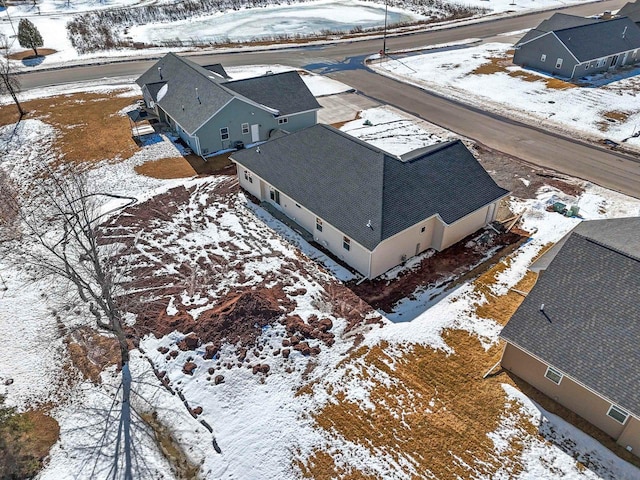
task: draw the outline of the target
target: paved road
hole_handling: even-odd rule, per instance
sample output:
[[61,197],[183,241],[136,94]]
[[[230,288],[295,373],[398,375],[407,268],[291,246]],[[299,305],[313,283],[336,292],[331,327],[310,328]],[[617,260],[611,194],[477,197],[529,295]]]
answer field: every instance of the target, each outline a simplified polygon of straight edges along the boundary
[[[317,70],[357,88],[361,92],[378,100],[395,106],[495,149],[515,156],[532,163],[570,174],[636,197],[640,197],[640,162],[635,158],[582,143],[467,106],[375,74],[361,66],[363,56],[380,49],[380,40],[304,48],[257,52],[210,54],[192,57],[200,64],[219,62],[229,66],[253,64],[284,64]],[[552,13],[543,12],[389,39],[387,45],[390,50],[456,41],[471,38],[489,38],[501,33],[517,31],[534,26]],[[85,66],[49,71],[35,72],[20,76],[25,89],[41,86],[113,77],[138,75],[154,63],[148,59],[129,62]],[[563,12],[587,15],[619,8],[625,0],[608,0],[569,8]]]

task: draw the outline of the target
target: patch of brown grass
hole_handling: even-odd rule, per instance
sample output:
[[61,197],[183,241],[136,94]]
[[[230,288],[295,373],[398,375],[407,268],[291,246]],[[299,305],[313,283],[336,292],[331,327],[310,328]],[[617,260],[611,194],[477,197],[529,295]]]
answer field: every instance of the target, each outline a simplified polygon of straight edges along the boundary
[[83,377],[89,379],[95,383],[101,383],[101,374],[103,370],[109,366],[119,364],[120,358],[120,351],[116,339],[112,337],[107,337],[92,329],[87,327],[81,327],[71,333],[66,340],[68,347],[70,360],[75,367],[82,373]]
[[191,464],[181,445],[177,441],[165,425],[160,422],[155,413],[142,413],[141,417],[153,432],[156,442],[164,457],[168,460],[177,479],[182,480],[195,480],[200,478],[199,471],[199,466]]
[[544,78],[547,88],[554,89],[562,90],[572,88],[577,88],[578,85],[555,78]]
[[[13,53],[9,55],[9,58],[15,60],[22,60],[27,58],[34,57],[34,53],[32,49],[22,51]],[[54,49],[45,48],[39,48],[38,51],[38,56],[47,56],[58,52]]]
[[304,478],[312,478],[316,480],[332,480],[338,478],[342,480],[369,480],[376,479],[376,476],[369,475],[348,466],[343,467],[337,466],[332,456],[327,452],[317,450],[307,459],[306,463],[297,459],[293,464],[297,467]]
[[[119,111],[134,101],[131,97],[120,98],[117,91],[108,94],[80,93],[28,101],[21,104],[27,113],[24,118],[39,119],[57,128],[58,136],[53,145],[54,149],[60,153],[63,161],[74,163],[94,162],[124,158],[128,158],[139,149],[132,139],[129,122],[126,116],[117,115]],[[19,117],[13,104],[0,107],[0,126],[17,122]]]
[[[336,395],[337,402],[328,404],[314,417],[319,426],[328,432],[369,449],[374,456],[383,451],[399,462],[409,461],[427,476],[432,475],[436,478],[469,478],[469,466],[480,475],[490,476],[507,464],[514,476],[522,469],[519,460],[523,444],[516,438],[512,440],[510,448],[498,458],[494,453],[494,446],[487,434],[497,429],[504,415],[518,415],[517,409],[505,410],[506,396],[501,384],[505,382],[505,377],[482,379],[482,375],[496,362],[501,353],[501,347],[495,346],[486,352],[475,337],[464,331],[453,330],[445,332],[444,339],[455,351],[453,355],[421,345],[414,345],[399,358],[395,357],[394,370],[389,367],[390,357],[382,344],[368,349],[359,357],[353,357],[352,364],[359,366],[359,375],[368,382],[374,382],[369,398],[378,408],[369,410],[341,395]],[[299,469],[309,478],[328,478],[336,472],[335,464],[327,452],[308,459]],[[522,435],[535,434],[537,428],[524,420],[521,424]],[[391,382],[381,382],[367,372],[378,370],[390,378]]]
[[196,175],[196,172],[187,160],[183,157],[176,157],[150,161],[135,167],[134,170],[139,174],[154,178],[163,179],[170,179],[190,177]]
[[471,74],[482,75],[487,75],[496,73],[501,72],[506,72],[508,66],[512,65],[512,58],[515,50],[508,50],[504,55],[497,57],[492,57],[488,59],[488,63],[483,64],[478,67],[469,73]]
[[624,122],[629,118],[630,114],[629,112],[619,111],[608,111],[603,113],[603,117],[607,119],[620,122]]

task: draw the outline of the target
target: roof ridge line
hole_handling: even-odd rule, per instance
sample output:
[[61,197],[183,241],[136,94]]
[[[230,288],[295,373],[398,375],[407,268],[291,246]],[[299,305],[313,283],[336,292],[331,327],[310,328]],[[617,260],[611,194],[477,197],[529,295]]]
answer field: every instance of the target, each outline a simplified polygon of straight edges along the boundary
[[577,232],[573,232],[573,234],[585,239],[585,240],[612,251],[628,258],[635,261],[640,262],[640,257],[635,256],[626,252],[620,250],[616,248],[601,241],[597,240],[593,238]]

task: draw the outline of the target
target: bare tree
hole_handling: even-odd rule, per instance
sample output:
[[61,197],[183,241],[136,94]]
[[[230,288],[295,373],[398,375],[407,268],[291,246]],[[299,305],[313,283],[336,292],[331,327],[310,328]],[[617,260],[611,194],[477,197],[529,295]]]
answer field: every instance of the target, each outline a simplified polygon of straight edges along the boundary
[[6,35],[0,34],[0,50],[2,50],[2,54],[0,56],[0,94],[10,94],[16,105],[20,114],[21,119],[25,113],[16,95],[20,92],[20,83],[10,63],[8,53],[9,47]]

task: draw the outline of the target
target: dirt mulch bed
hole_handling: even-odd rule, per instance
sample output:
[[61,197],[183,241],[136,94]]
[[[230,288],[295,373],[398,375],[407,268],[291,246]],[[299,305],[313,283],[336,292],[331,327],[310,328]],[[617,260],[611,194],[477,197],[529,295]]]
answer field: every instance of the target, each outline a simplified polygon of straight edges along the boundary
[[229,152],[218,156],[205,159],[195,154],[191,154],[181,157],[168,158],[150,161],[135,167],[134,170],[139,174],[154,178],[163,179],[168,179],[185,178],[197,175],[236,175],[236,170],[235,165],[229,160],[229,156],[234,152]]
[[[451,277],[451,286],[460,281],[471,275],[477,275],[491,266],[499,258],[516,248],[526,238],[516,233],[503,233],[499,235],[487,232],[488,238],[487,243],[475,242],[474,247],[467,247],[468,243],[479,237],[478,233],[469,236],[454,245],[423,260],[416,268],[402,272],[397,278],[390,280],[382,278],[366,281],[357,286],[354,281],[348,284],[355,294],[373,307],[389,313],[393,312],[394,304],[405,298],[410,297],[420,290],[445,282]],[[481,262],[490,250],[498,247],[498,250],[489,262]]]
[[38,50],[38,56],[35,55],[32,49],[22,51],[13,53],[9,55],[9,58],[15,60],[22,60],[36,58],[53,54],[58,52],[54,49],[42,48]]

